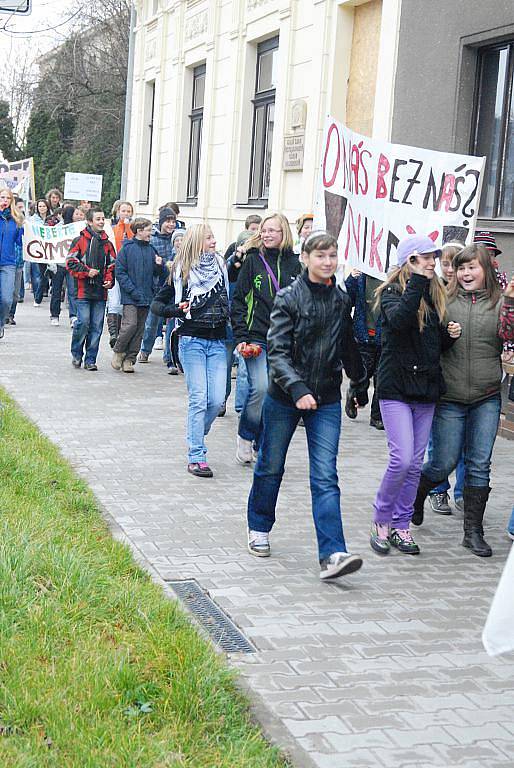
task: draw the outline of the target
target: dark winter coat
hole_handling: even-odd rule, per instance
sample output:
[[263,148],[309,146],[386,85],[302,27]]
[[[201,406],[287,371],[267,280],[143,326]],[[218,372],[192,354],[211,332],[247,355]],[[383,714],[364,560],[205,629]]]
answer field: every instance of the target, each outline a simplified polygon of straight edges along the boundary
[[[365,369],[354,336],[350,298],[332,281],[330,285],[311,283],[306,270],[293,284],[278,293],[271,313],[270,326],[267,337],[270,374],[270,396],[295,403],[303,396],[309,394],[315,398],[319,405],[336,402],[341,399],[342,368],[358,390],[358,383],[366,381]],[[360,399],[362,405],[368,400]]]
[[18,226],[13,218],[9,209],[0,213],[0,266],[16,266],[17,257],[16,252],[16,246],[22,247],[22,240],[23,228]]
[[[187,285],[181,297],[176,297],[174,285],[167,282],[159,291],[151,305],[150,310],[156,315],[167,318],[178,318],[184,320],[177,328],[177,335],[190,336],[207,339],[225,339],[228,311],[228,300],[225,290],[213,293],[201,309],[197,310],[195,317],[186,320],[184,311],[178,307],[178,304],[187,298]],[[212,312],[214,308],[215,314],[220,316],[220,322],[206,323],[205,317],[213,317]]]
[[[241,268],[232,301],[231,314],[232,325],[236,344],[253,341],[265,343],[270,321],[270,315],[275,298],[276,291],[256,248],[248,251],[244,262]],[[288,287],[301,271],[301,265],[297,257],[292,250],[263,249],[263,253],[281,288]]]
[[435,403],[446,390],[440,364],[441,351],[449,349],[455,340],[450,337],[446,328],[440,323],[436,311],[432,308],[423,331],[419,331],[418,310],[422,297],[431,306],[429,291],[431,282],[425,276],[413,274],[402,294],[399,283],[391,283],[381,295],[382,349],[378,372],[378,398],[411,402]]
[[116,280],[120,288],[121,300],[122,305],[132,305],[142,307],[149,307],[153,299],[155,290],[154,277],[162,274],[163,266],[156,263],[157,252],[151,244],[141,240],[134,238],[125,241],[116,259],[115,274]]
[[381,320],[378,316],[375,326],[375,332],[374,336],[370,336],[367,325],[366,283],[369,276],[362,274],[358,277],[353,277],[351,274],[345,281],[345,286],[354,308],[353,322],[357,341],[362,344],[374,344],[379,347],[381,343]]

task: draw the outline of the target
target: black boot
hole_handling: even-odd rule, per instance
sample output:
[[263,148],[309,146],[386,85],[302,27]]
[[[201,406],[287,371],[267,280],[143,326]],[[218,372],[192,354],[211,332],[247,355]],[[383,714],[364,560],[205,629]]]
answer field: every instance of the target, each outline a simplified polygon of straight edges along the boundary
[[346,395],[345,408],[345,412],[349,419],[356,419],[358,414],[358,410],[356,405],[354,401],[355,393],[352,387],[349,387]]
[[424,503],[430,491],[438,485],[442,481],[436,481],[436,482],[429,480],[422,472],[420,479],[416,497],[413,508],[414,510],[411,520],[414,525],[421,526],[424,518]]
[[121,316],[116,313],[107,313],[107,325],[110,338],[109,343],[112,349],[113,348],[117,340],[121,323]]
[[482,557],[490,557],[492,554],[492,549],[483,538],[484,534],[483,529],[483,519],[486,506],[490,491],[490,487],[465,487],[463,496],[464,500],[464,537],[462,543],[463,546],[469,548],[476,555]]

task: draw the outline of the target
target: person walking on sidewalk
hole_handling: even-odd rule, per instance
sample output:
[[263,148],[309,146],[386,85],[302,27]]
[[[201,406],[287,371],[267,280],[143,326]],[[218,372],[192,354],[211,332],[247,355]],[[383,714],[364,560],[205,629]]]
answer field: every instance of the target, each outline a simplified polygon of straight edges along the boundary
[[16,207],[12,191],[8,188],[2,188],[0,192],[0,340],[4,335],[4,326],[9,314],[14,294],[17,258],[17,246],[21,246],[23,230],[23,216]]
[[[16,326],[15,316],[18,303],[23,302],[24,290],[24,285],[23,281],[24,271],[23,246],[21,242],[17,242],[15,246],[16,264],[14,288],[12,301],[8,316],[4,323],[7,325]],[[22,217],[22,226],[24,225],[25,217],[24,211],[15,198],[15,205]]]
[[167,281],[152,303],[151,311],[160,316],[178,318],[179,354],[186,380],[188,395],[187,438],[188,446],[188,472],[196,477],[211,478],[213,473],[207,462],[207,450],[205,438],[218,414],[224,399],[226,372],[226,356],[225,345],[226,327],[229,316],[228,295],[228,275],[223,257],[216,251],[216,241],[209,224],[203,223],[194,226],[187,230]]
[[446,292],[435,272],[436,258],[441,254],[430,238],[419,235],[410,235],[399,242],[397,250],[398,265],[377,292],[382,321],[382,350],[378,373],[378,396],[389,448],[389,462],[374,502],[374,519],[371,527],[370,544],[373,550],[380,554],[388,554],[392,545],[405,554],[419,554],[420,550],[411,535],[410,524],[423,458],[429,437],[436,403],[445,389],[440,364],[441,352],[453,344],[460,334],[460,325],[445,320]]
[[[382,285],[382,281],[378,279],[354,269],[344,283],[354,308],[354,324],[359,350],[365,366],[368,380],[368,389],[372,379],[374,390],[371,406],[370,425],[379,431],[384,429],[378,400],[377,385],[377,374],[381,349],[381,329],[380,312],[376,306],[375,291]],[[353,419],[357,417],[354,394],[349,388],[346,397],[345,412],[349,419]]]
[[503,303],[501,292],[489,254],[483,245],[474,244],[465,248],[454,258],[453,265],[455,274],[448,292],[448,313],[462,325],[462,338],[441,357],[446,389],[436,410],[432,430],[433,447],[431,459],[423,466],[415,503],[418,525],[423,522],[423,504],[430,489],[438,484],[453,471],[463,451],[465,467],[464,490],[464,536],[462,545],[481,557],[490,557],[493,551],[484,539],[483,521],[490,490],[490,463],[500,417],[503,341],[509,341],[508,327],[514,324],[514,281],[508,284]]
[[[176,215],[171,209],[161,209],[159,216],[159,229],[152,232],[150,243],[161,258],[164,267],[173,260],[174,252],[172,238],[173,234],[176,230]],[[164,318],[157,315],[150,311],[147,317],[140,350],[137,361],[141,363],[147,363],[157,338],[162,340],[162,329],[164,322]],[[156,286],[158,291],[164,284],[167,270],[163,269]],[[159,349],[163,349],[162,342]]]
[[240,269],[232,302],[231,313],[232,325],[237,351],[245,356],[249,344],[251,350],[261,350],[258,355],[246,358],[248,382],[248,395],[239,419],[236,458],[239,464],[252,464],[254,450],[259,445],[262,406],[268,385],[267,338],[272,307],[277,292],[291,283],[301,271],[301,265],[293,250],[293,238],[288,221],[282,213],[269,213],[263,220],[257,233],[245,243],[245,259]]
[[312,509],[318,544],[321,580],[326,580],[356,571],[362,564],[362,557],[348,554],[342,526],[337,468],[337,458],[341,427],[341,385],[343,368],[352,381],[358,406],[367,404],[366,373],[355,339],[349,298],[336,284],[334,276],[338,262],[336,238],[324,231],[312,233],[303,244],[302,258],[307,270],[291,285],[278,292],[271,314],[268,336],[268,358],[270,369],[270,383],[263,407],[263,429],[247,510],[249,552],[259,557],[268,557],[270,553],[269,534],[274,525],[277,500],[284,472],[287,451],[299,421],[303,417],[308,447]]
[[133,373],[136,360],[139,351],[148,313],[154,294],[154,280],[163,270],[162,259],[150,242],[152,231],[152,222],[145,218],[138,217],[130,225],[134,236],[132,240],[126,240],[116,259],[115,276],[120,288],[121,302],[123,309],[121,326],[118,337],[113,349],[112,368],[128,373]]
[[[449,493],[451,486],[448,477],[440,485],[430,491],[429,496],[429,500],[430,506],[433,512],[446,516],[451,515],[452,511],[449,498]],[[441,279],[447,289],[453,275],[453,258],[462,251],[464,245],[457,242],[450,242],[443,245],[440,259]],[[453,491],[455,506],[461,513],[464,509],[463,498],[464,476],[464,459],[462,455],[455,471],[455,482]],[[432,440],[430,436],[427,451],[429,461],[432,453]],[[415,519],[413,515],[413,523]]]
[[71,344],[72,366],[80,369],[84,355],[84,370],[97,371],[96,361],[104,322],[107,289],[112,287],[114,279],[115,249],[104,230],[105,218],[103,209],[91,206],[86,215],[87,226],[73,242],[66,260],[66,269],[77,281],[77,321],[73,327]]

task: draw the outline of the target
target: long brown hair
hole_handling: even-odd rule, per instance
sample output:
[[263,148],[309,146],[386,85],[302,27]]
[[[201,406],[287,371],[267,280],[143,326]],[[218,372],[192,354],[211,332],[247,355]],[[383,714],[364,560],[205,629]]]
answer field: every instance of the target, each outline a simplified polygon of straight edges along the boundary
[[496,274],[495,270],[492,264],[490,254],[484,245],[476,243],[466,247],[455,256],[452,263],[454,272],[448,287],[448,300],[456,296],[460,287],[457,278],[457,271],[458,267],[475,259],[478,261],[484,272],[485,277],[484,288],[490,301],[491,308],[495,306],[501,297],[502,293]]
[[[431,300],[441,324],[445,321],[447,293],[440,279],[435,275],[430,281],[430,287],[429,291]],[[407,262],[402,267],[398,267],[391,273],[380,287],[375,291],[376,301],[376,309],[380,307],[382,293],[389,286],[394,283],[398,283],[403,294],[411,275]],[[418,319],[419,331],[423,332],[431,309],[423,297],[418,308]]]

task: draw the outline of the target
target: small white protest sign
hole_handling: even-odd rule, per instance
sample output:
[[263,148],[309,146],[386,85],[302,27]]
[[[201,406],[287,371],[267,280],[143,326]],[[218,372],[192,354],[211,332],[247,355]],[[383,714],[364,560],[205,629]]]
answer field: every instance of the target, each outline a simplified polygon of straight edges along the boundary
[[103,176],[96,174],[86,174],[82,173],[66,172],[65,175],[64,198],[72,200],[85,200],[97,202],[101,200],[102,190],[102,184]]

